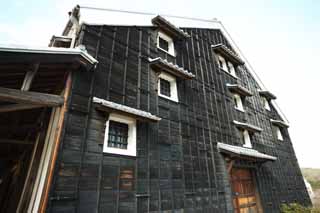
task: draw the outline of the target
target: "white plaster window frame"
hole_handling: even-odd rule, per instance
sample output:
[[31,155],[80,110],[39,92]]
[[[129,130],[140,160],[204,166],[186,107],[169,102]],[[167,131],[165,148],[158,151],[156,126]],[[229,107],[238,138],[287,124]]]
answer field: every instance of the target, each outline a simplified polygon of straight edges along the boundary
[[233,97],[236,101],[236,104],[235,109],[236,109],[242,112],[245,112],[241,96],[239,94],[235,93],[233,93]]
[[[179,102],[178,99],[177,81],[176,77],[173,76],[165,72],[161,72],[159,76],[158,77],[158,96],[168,99],[175,102]],[[162,79],[168,81],[169,81],[170,85],[170,97],[165,95],[161,94],[160,87],[160,79]]]
[[271,111],[271,109],[269,101],[266,99],[268,98],[262,97],[263,101],[264,109],[269,110],[267,111]]
[[[239,78],[236,75],[235,68],[232,62],[228,61],[222,56],[219,54],[217,54],[217,59],[219,68],[221,69],[228,74],[237,79]],[[220,60],[222,63],[222,68],[219,62]]]
[[[137,130],[136,119],[126,116],[115,113],[110,113],[109,118],[106,123],[105,133],[103,149],[103,152],[106,153],[121,155],[132,156],[136,157],[136,152],[137,134]],[[127,149],[122,149],[108,146],[109,130],[109,125],[110,121],[113,121],[127,124],[128,126],[128,136],[127,143],[128,141]]]
[[283,136],[281,130],[281,128],[277,126],[275,126],[276,130],[276,134],[277,140],[282,141],[283,141]]
[[244,137],[244,142],[243,147],[250,148],[252,148],[252,145],[249,131],[247,130],[243,130],[242,133],[243,139]]
[[[160,31],[159,30],[157,37],[157,48],[175,57],[175,54],[174,41],[171,37]],[[161,48],[160,45],[159,38],[161,38],[166,41],[168,42],[168,51]]]

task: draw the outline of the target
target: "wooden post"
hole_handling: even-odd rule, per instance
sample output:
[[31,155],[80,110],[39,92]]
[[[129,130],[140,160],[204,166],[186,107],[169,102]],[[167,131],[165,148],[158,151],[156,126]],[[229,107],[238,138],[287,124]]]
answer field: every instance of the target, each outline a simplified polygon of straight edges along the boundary
[[52,155],[51,162],[49,166],[49,169],[46,183],[42,192],[42,198],[40,203],[39,212],[44,213],[46,210],[47,205],[48,201],[49,193],[54,173],[54,169],[56,161],[58,155],[58,151],[61,139],[62,128],[63,128],[65,114],[67,110],[67,100],[70,94],[72,82],[72,74],[70,71],[69,73],[66,84],[64,96],[64,104],[61,110],[58,125],[55,134],[56,136]]

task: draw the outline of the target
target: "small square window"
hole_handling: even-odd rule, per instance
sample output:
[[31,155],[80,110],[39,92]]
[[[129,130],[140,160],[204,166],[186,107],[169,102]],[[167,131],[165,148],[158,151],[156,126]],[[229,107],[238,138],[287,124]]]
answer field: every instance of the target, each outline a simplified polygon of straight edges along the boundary
[[262,97],[263,101],[264,107],[266,110],[271,111],[270,104],[268,100],[264,97]]
[[234,104],[235,102],[235,108],[241,111],[245,111],[244,110],[241,97],[239,97],[241,96],[237,94],[233,94]]
[[234,65],[230,62],[228,61],[227,63],[228,71],[231,75],[236,76]]
[[218,58],[219,68],[225,70],[223,71],[228,71],[228,70],[225,59],[220,55],[218,55],[217,58]]
[[282,133],[280,128],[276,126],[276,131],[277,139],[281,141],[283,141],[283,138]]
[[123,149],[127,149],[128,141],[128,124],[112,121],[110,121],[109,126],[108,143],[108,147],[111,147]]
[[176,102],[178,102],[178,95],[176,78],[165,72],[163,72],[159,75],[158,88],[158,95],[164,98],[166,98]]
[[107,122],[106,123],[105,136],[104,141],[103,152],[115,154],[125,155],[132,156],[136,156],[136,121],[134,118],[125,116],[119,114],[111,113]]
[[161,79],[160,77],[160,94],[164,95],[168,97],[171,97],[170,82],[164,79]]
[[159,37],[159,47],[164,50],[168,52],[169,50],[169,42],[165,40],[161,37]]
[[243,147],[252,148],[251,140],[251,136],[247,130],[243,130],[242,132],[243,142],[244,142]]
[[157,47],[162,50],[173,56],[175,56],[174,42],[173,39],[164,33],[160,31],[158,34],[157,43]]

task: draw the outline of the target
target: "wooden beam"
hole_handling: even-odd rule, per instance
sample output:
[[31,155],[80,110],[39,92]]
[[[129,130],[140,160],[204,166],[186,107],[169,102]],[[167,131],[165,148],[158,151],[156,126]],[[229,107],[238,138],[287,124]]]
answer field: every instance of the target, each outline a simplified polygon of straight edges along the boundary
[[7,105],[0,106],[0,113],[6,112],[10,112],[24,110],[33,109],[37,108],[46,107],[42,105],[24,104],[9,104]]
[[17,144],[28,145],[32,145],[35,144],[31,141],[18,140],[10,139],[0,139],[0,144]]
[[41,93],[37,92],[23,91],[15,89],[12,89],[0,87],[0,100],[3,101],[11,102],[16,103],[30,104],[48,106],[55,107],[63,105],[64,101],[64,98],[60,96],[51,94]]
[[39,68],[40,63],[37,63],[33,65],[31,70],[26,73],[21,89],[23,91],[28,91],[30,88],[33,80]]

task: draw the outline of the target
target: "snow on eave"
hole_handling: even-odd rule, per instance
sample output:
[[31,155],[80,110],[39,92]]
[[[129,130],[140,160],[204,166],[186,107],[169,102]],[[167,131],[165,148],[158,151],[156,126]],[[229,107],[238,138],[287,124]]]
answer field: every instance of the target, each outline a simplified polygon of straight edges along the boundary
[[103,106],[104,107],[108,108],[122,112],[135,116],[147,119],[153,121],[159,121],[162,119],[158,117],[154,115],[153,115],[149,112],[144,111],[120,104],[102,99],[95,97],[93,99],[93,103],[99,104]]

